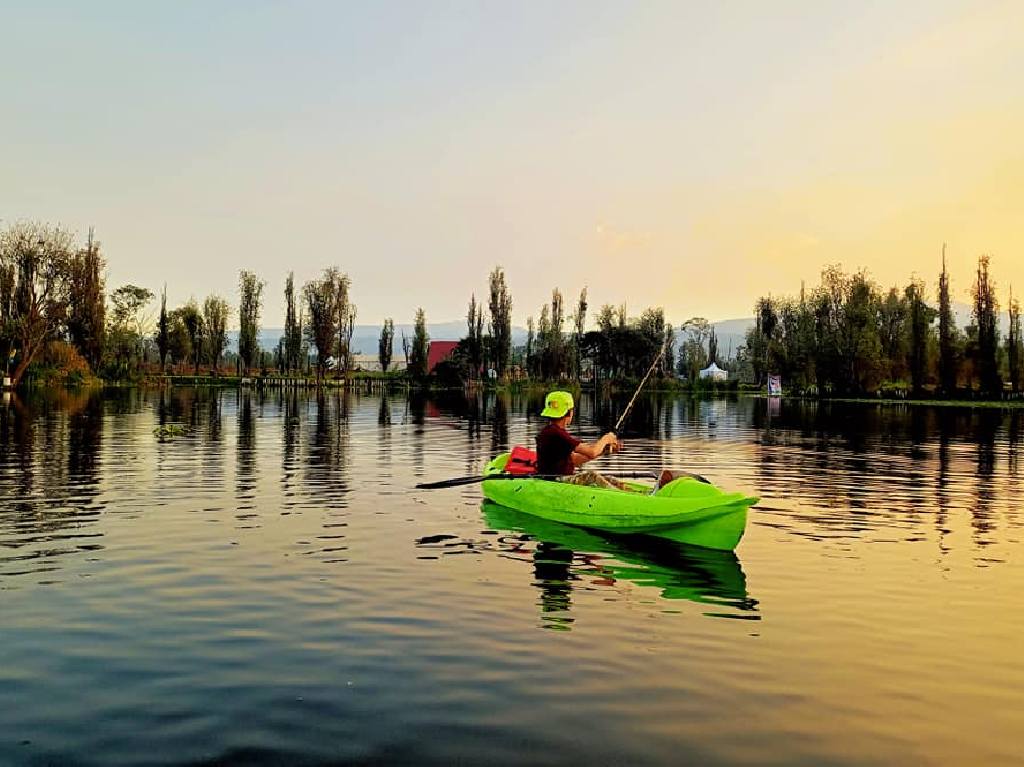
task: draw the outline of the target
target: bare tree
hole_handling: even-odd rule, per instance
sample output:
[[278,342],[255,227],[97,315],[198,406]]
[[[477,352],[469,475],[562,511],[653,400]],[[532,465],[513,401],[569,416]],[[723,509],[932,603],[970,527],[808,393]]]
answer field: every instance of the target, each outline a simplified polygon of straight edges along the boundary
[[72,257],[72,235],[64,229],[33,223],[19,223],[0,233],[0,277],[5,295],[0,320],[0,331],[5,337],[6,345],[16,353],[17,360],[11,382],[17,385],[46,342],[54,335],[66,317],[70,293],[70,264]]

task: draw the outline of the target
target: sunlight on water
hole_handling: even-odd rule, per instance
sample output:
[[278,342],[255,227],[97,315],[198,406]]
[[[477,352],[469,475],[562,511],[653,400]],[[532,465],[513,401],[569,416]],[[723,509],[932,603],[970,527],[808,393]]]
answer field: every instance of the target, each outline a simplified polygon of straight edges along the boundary
[[[1018,756],[1024,674],[1016,652],[1024,620],[1015,608],[1024,579],[1020,561],[1024,499],[1019,454],[1024,412],[740,400],[696,401],[648,396],[628,424],[627,450],[603,462],[610,471],[679,467],[762,499],[736,552],[716,552],[643,537],[618,537],[543,520],[483,501],[478,485],[432,491],[412,489],[417,482],[477,473],[490,457],[514,444],[530,444],[541,423],[534,398],[312,394],[181,390],[12,398],[0,411],[0,763],[336,762],[619,763],[1009,763]],[[591,438],[614,423],[622,403],[582,398],[576,429]],[[163,438],[153,430],[173,424],[182,428]]]

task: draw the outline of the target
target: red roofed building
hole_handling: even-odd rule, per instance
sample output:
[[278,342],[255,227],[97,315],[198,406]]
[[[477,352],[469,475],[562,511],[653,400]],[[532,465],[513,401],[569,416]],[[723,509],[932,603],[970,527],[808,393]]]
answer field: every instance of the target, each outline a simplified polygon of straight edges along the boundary
[[429,341],[427,364],[428,373],[432,373],[437,365],[441,362],[449,358],[458,345],[459,341]]

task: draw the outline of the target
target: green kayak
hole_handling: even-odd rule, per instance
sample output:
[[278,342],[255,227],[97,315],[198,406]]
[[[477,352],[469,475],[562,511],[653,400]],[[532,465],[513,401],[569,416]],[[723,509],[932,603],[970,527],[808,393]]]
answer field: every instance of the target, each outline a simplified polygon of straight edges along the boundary
[[[549,520],[620,534],[644,534],[713,549],[734,550],[745,530],[747,509],[759,500],[739,493],[727,493],[714,486],[689,477],[675,480],[651,495],[651,487],[638,483],[627,483],[629,491],[606,489],[525,477],[521,479],[485,480],[482,484],[483,493],[490,500],[516,510]],[[502,474],[509,455],[505,453],[494,458],[485,468],[485,475]]]

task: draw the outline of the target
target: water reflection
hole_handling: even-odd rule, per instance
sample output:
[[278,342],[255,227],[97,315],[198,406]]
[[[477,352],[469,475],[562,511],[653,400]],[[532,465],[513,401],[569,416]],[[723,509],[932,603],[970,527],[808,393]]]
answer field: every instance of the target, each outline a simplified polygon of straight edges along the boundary
[[1007,463],[1008,472],[1012,477],[1016,478],[1019,472],[1018,463],[1019,458],[1018,453],[1018,446],[1020,441],[1021,425],[1022,419],[1020,411],[1016,410],[1011,413],[1008,428],[1008,459]]
[[391,409],[390,402],[387,395],[381,396],[378,412],[377,422],[381,429],[382,435],[390,433],[390,427],[392,423]]
[[[99,500],[103,422],[103,401],[97,392],[86,391],[33,393],[26,400],[14,393],[2,413],[0,429],[4,449],[0,463],[0,496],[5,500],[0,510],[0,576],[53,573],[59,569],[55,562],[64,555],[102,550],[102,532],[92,526],[104,508]],[[10,584],[0,581],[0,588],[9,588]]]
[[[177,388],[148,391],[125,389],[14,395],[0,411],[0,492],[0,530],[14,531],[2,543],[25,549],[29,529],[37,535],[95,522],[111,493],[131,496],[112,511],[140,515],[148,505],[166,503],[202,486],[203,500],[192,507],[211,512],[233,503],[243,526],[256,527],[272,485],[281,494],[273,513],[292,514],[304,508],[345,509],[350,492],[404,494],[417,478],[435,473],[475,474],[488,458],[515,443],[529,443],[538,427],[542,393],[410,393],[408,397],[364,396],[338,390],[319,393]],[[625,427],[628,451],[606,460],[611,469],[640,470],[668,466],[699,471],[725,487],[746,490],[764,498],[751,517],[751,525],[767,525],[795,536],[846,544],[863,539],[916,541],[931,537],[944,557],[956,539],[970,546],[980,561],[1001,561],[991,548],[1019,525],[1021,411],[779,401],[775,413],[762,398],[705,400],[654,395],[641,398]],[[627,397],[601,397],[580,393],[578,432],[585,437],[613,425]],[[565,612],[583,565],[576,555],[566,576],[538,577],[552,616]],[[564,565],[564,551],[585,552],[559,541],[543,537],[538,572],[553,572]],[[161,444],[151,436],[154,425],[184,425],[187,434]],[[439,510],[454,497],[474,498],[475,489],[433,496]],[[227,461],[230,490],[219,497],[217,488],[224,480]],[[63,550],[50,548],[51,562]]]
[[490,454],[495,455],[510,449],[509,440],[509,396],[499,393],[494,400],[493,410],[490,418],[491,428],[491,435]]
[[223,392],[218,389],[214,389],[207,392],[207,438],[210,443],[217,443],[221,440],[223,432],[222,404]]
[[[713,551],[643,536],[617,536],[538,518],[486,500],[481,507],[484,520],[491,529],[481,540],[469,540],[447,535],[426,536],[417,540],[417,546],[442,556],[473,551],[489,551],[531,564],[534,584],[539,591],[538,606],[544,628],[568,630],[575,620],[572,614],[574,589],[598,589],[622,598],[621,586],[628,583],[646,589],[655,589],[661,599],[686,601],[716,607],[705,616],[760,620],[757,600],[748,595],[745,576],[734,552]],[[488,534],[496,531],[502,534],[496,538]]]
[[[759,398],[707,401],[652,396],[626,425],[627,451],[602,460],[618,471],[668,465],[704,473],[721,486],[761,495],[737,557],[644,538],[621,538],[548,522],[482,502],[476,485],[429,493],[412,490],[417,475],[437,479],[478,470],[492,453],[537,433],[540,395],[375,396],[366,394],[169,389],[14,395],[0,410],[0,593],[4,611],[0,663],[0,763],[138,762],[155,753],[172,763],[260,761],[279,763],[572,761],[634,764],[751,762],[770,751],[782,763],[897,763],[910,752],[927,762],[1010,764],[1019,749],[1020,711],[1007,703],[1024,684],[1014,648],[1024,626],[1012,606],[1022,587],[1018,550],[1024,505],[1019,464],[1022,412],[785,402],[772,414]],[[624,403],[581,394],[579,430],[588,436],[612,425]],[[161,442],[152,432],[162,422],[188,426],[188,434]],[[240,531],[233,511],[245,503],[261,527]],[[751,641],[763,615],[771,635]]]
[[285,498],[284,504],[287,510],[294,506],[294,498],[296,491],[296,476],[300,465],[299,457],[302,419],[300,414],[299,395],[297,388],[280,389],[279,409],[282,413],[283,420],[282,429],[282,454],[281,481],[282,491]]
[[303,496],[331,508],[341,508],[346,505],[345,496],[350,490],[350,468],[353,447],[351,438],[350,409],[352,402],[352,393],[343,391],[320,392],[315,395],[315,411],[313,417],[313,427],[309,435],[304,460]]
[[[251,389],[243,388],[238,390],[238,409],[236,443],[236,489],[237,509],[235,517],[240,521],[253,520],[258,516],[256,498],[257,477],[256,426],[252,403],[254,395]],[[242,527],[248,527],[255,523],[249,522]]]

